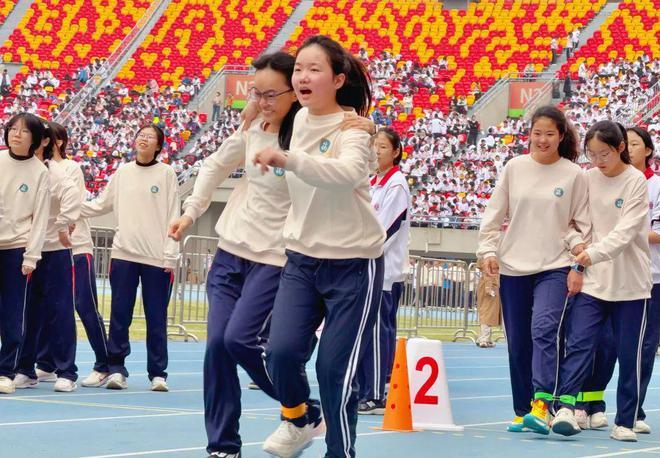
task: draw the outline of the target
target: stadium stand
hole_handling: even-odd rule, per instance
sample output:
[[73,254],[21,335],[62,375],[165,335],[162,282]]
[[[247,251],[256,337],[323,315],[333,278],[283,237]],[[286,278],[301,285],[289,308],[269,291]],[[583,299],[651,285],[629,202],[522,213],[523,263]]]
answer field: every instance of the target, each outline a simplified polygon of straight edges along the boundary
[[196,75],[204,80],[214,71],[218,71],[226,64],[249,64],[254,56],[258,56],[267,46],[288,18],[299,1],[274,0],[257,2],[242,0],[230,2],[225,0],[173,0],[152,31],[119,73],[118,80],[132,87],[144,86],[151,79],[176,87],[180,85],[184,75]]

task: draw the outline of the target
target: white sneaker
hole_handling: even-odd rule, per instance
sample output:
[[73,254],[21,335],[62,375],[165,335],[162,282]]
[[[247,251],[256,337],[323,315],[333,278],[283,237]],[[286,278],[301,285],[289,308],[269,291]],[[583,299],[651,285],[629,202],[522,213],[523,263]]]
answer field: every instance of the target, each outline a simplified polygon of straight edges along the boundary
[[34,379],[27,376],[23,374],[16,374],[14,381],[14,385],[16,389],[23,389],[30,388],[34,387],[38,385],[38,379]]
[[113,373],[107,378],[107,382],[106,387],[108,389],[122,390],[128,387],[126,379],[121,373]]
[[11,394],[15,392],[15,385],[13,380],[8,377],[4,376],[0,376],[0,393],[5,394]]
[[87,377],[80,383],[84,387],[100,387],[104,385],[107,381],[108,377],[108,373],[104,373],[93,370],[88,377]]
[[632,429],[621,426],[615,425],[612,430],[610,436],[611,438],[619,441],[630,442],[636,442],[637,440],[635,432]]
[[47,372],[37,368],[36,371],[37,378],[39,382],[55,382],[57,379],[57,374],[54,372]]
[[592,414],[589,418],[589,425],[590,429],[596,429],[603,428],[608,426],[608,422],[606,414],[603,412],[599,412]]
[[263,445],[263,450],[268,453],[278,457],[287,458],[295,456],[310,445],[313,439],[317,436],[325,432],[325,424],[322,419],[318,426],[314,427],[311,423],[299,428],[289,421],[282,421],[278,427],[265,441]]
[[154,377],[151,382],[151,391],[164,392],[170,391],[169,390],[169,389],[165,379],[162,377]]
[[72,392],[77,389],[77,385],[75,382],[65,378],[58,377],[54,385],[54,391],[59,392]]
[[651,427],[643,420],[637,420],[633,429],[634,433],[645,434],[650,434],[651,432]]
[[574,416],[580,428],[583,430],[589,429],[589,418],[585,410],[577,409],[574,412]]
[[552,423],[552,432],[565,436],[571,436],[580,433],[581,429],[572,410],[563,406],[557,413]]

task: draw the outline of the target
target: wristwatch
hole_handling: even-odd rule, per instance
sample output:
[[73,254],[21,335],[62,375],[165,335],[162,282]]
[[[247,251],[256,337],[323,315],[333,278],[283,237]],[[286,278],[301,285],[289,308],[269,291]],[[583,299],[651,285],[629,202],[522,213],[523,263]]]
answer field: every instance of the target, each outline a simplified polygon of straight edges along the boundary
[[576,263],[576,264],[571,265],[570,269],[582,274],[585,272],[586,268],[584,265],[581,265]]

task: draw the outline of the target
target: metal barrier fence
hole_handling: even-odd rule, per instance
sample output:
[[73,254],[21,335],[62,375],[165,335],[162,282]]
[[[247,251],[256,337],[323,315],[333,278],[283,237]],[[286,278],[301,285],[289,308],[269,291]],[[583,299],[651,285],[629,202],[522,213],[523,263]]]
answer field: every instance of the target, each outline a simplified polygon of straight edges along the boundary
[[[464,261],[410,256],[410,270],[405,280],[397,317],[397,331],[408,336],[424,335],[437,336],[444,335],[456,340],[476,341],[479,324],[476,296],[481,273],[474,263],[469,264]],[[198,338],[189,328],[207,324],[208,304],[206,281],[217,247],[218,239],[213,237],[187,236],[182,243],[180,261],[175,273],[175,278],[168,313],[168,326],[174,329],[167,335],[197,342]],[[107,317],[110,290],[109,277],[110,253],[114,231],[106,228],[93,228],[95,264],[99,289],[99,309]],[[144,318],[142,300],[138,300],[133,317]]]
[[[94,249],[93,250],[94,264],[98,296],[98,308],[101,315],[106,321],[110,314],[111,297],[110,276],[111,255],[112,243],[115,231],[111,228],[93,227],[91,232]],[[178,323],[177,314],[177,306],[179,302],[175,299],[176,285],[176,279],[181,268],[178,267],[167,313],[167,319],[168,327],[174,327],[176,332],[168,331],[168,336],[173,337],[182,337],[187,341],[188,339],[197,340],[196,336],[187,332],[185,328]],[[139,285],[133,316],[134,319],[145,319],[144,309],[142,300],[141,287]]]

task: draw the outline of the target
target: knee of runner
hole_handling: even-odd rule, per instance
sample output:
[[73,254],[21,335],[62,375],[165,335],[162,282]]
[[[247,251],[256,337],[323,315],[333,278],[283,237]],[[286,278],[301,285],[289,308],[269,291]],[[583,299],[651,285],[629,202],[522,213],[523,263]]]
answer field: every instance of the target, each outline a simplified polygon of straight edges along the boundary
[[251,345],[245,337],[233,332],[226,332],[224,336],[224,345],[228,353],[236,360],[240,360],[242,355],[249,349]]

